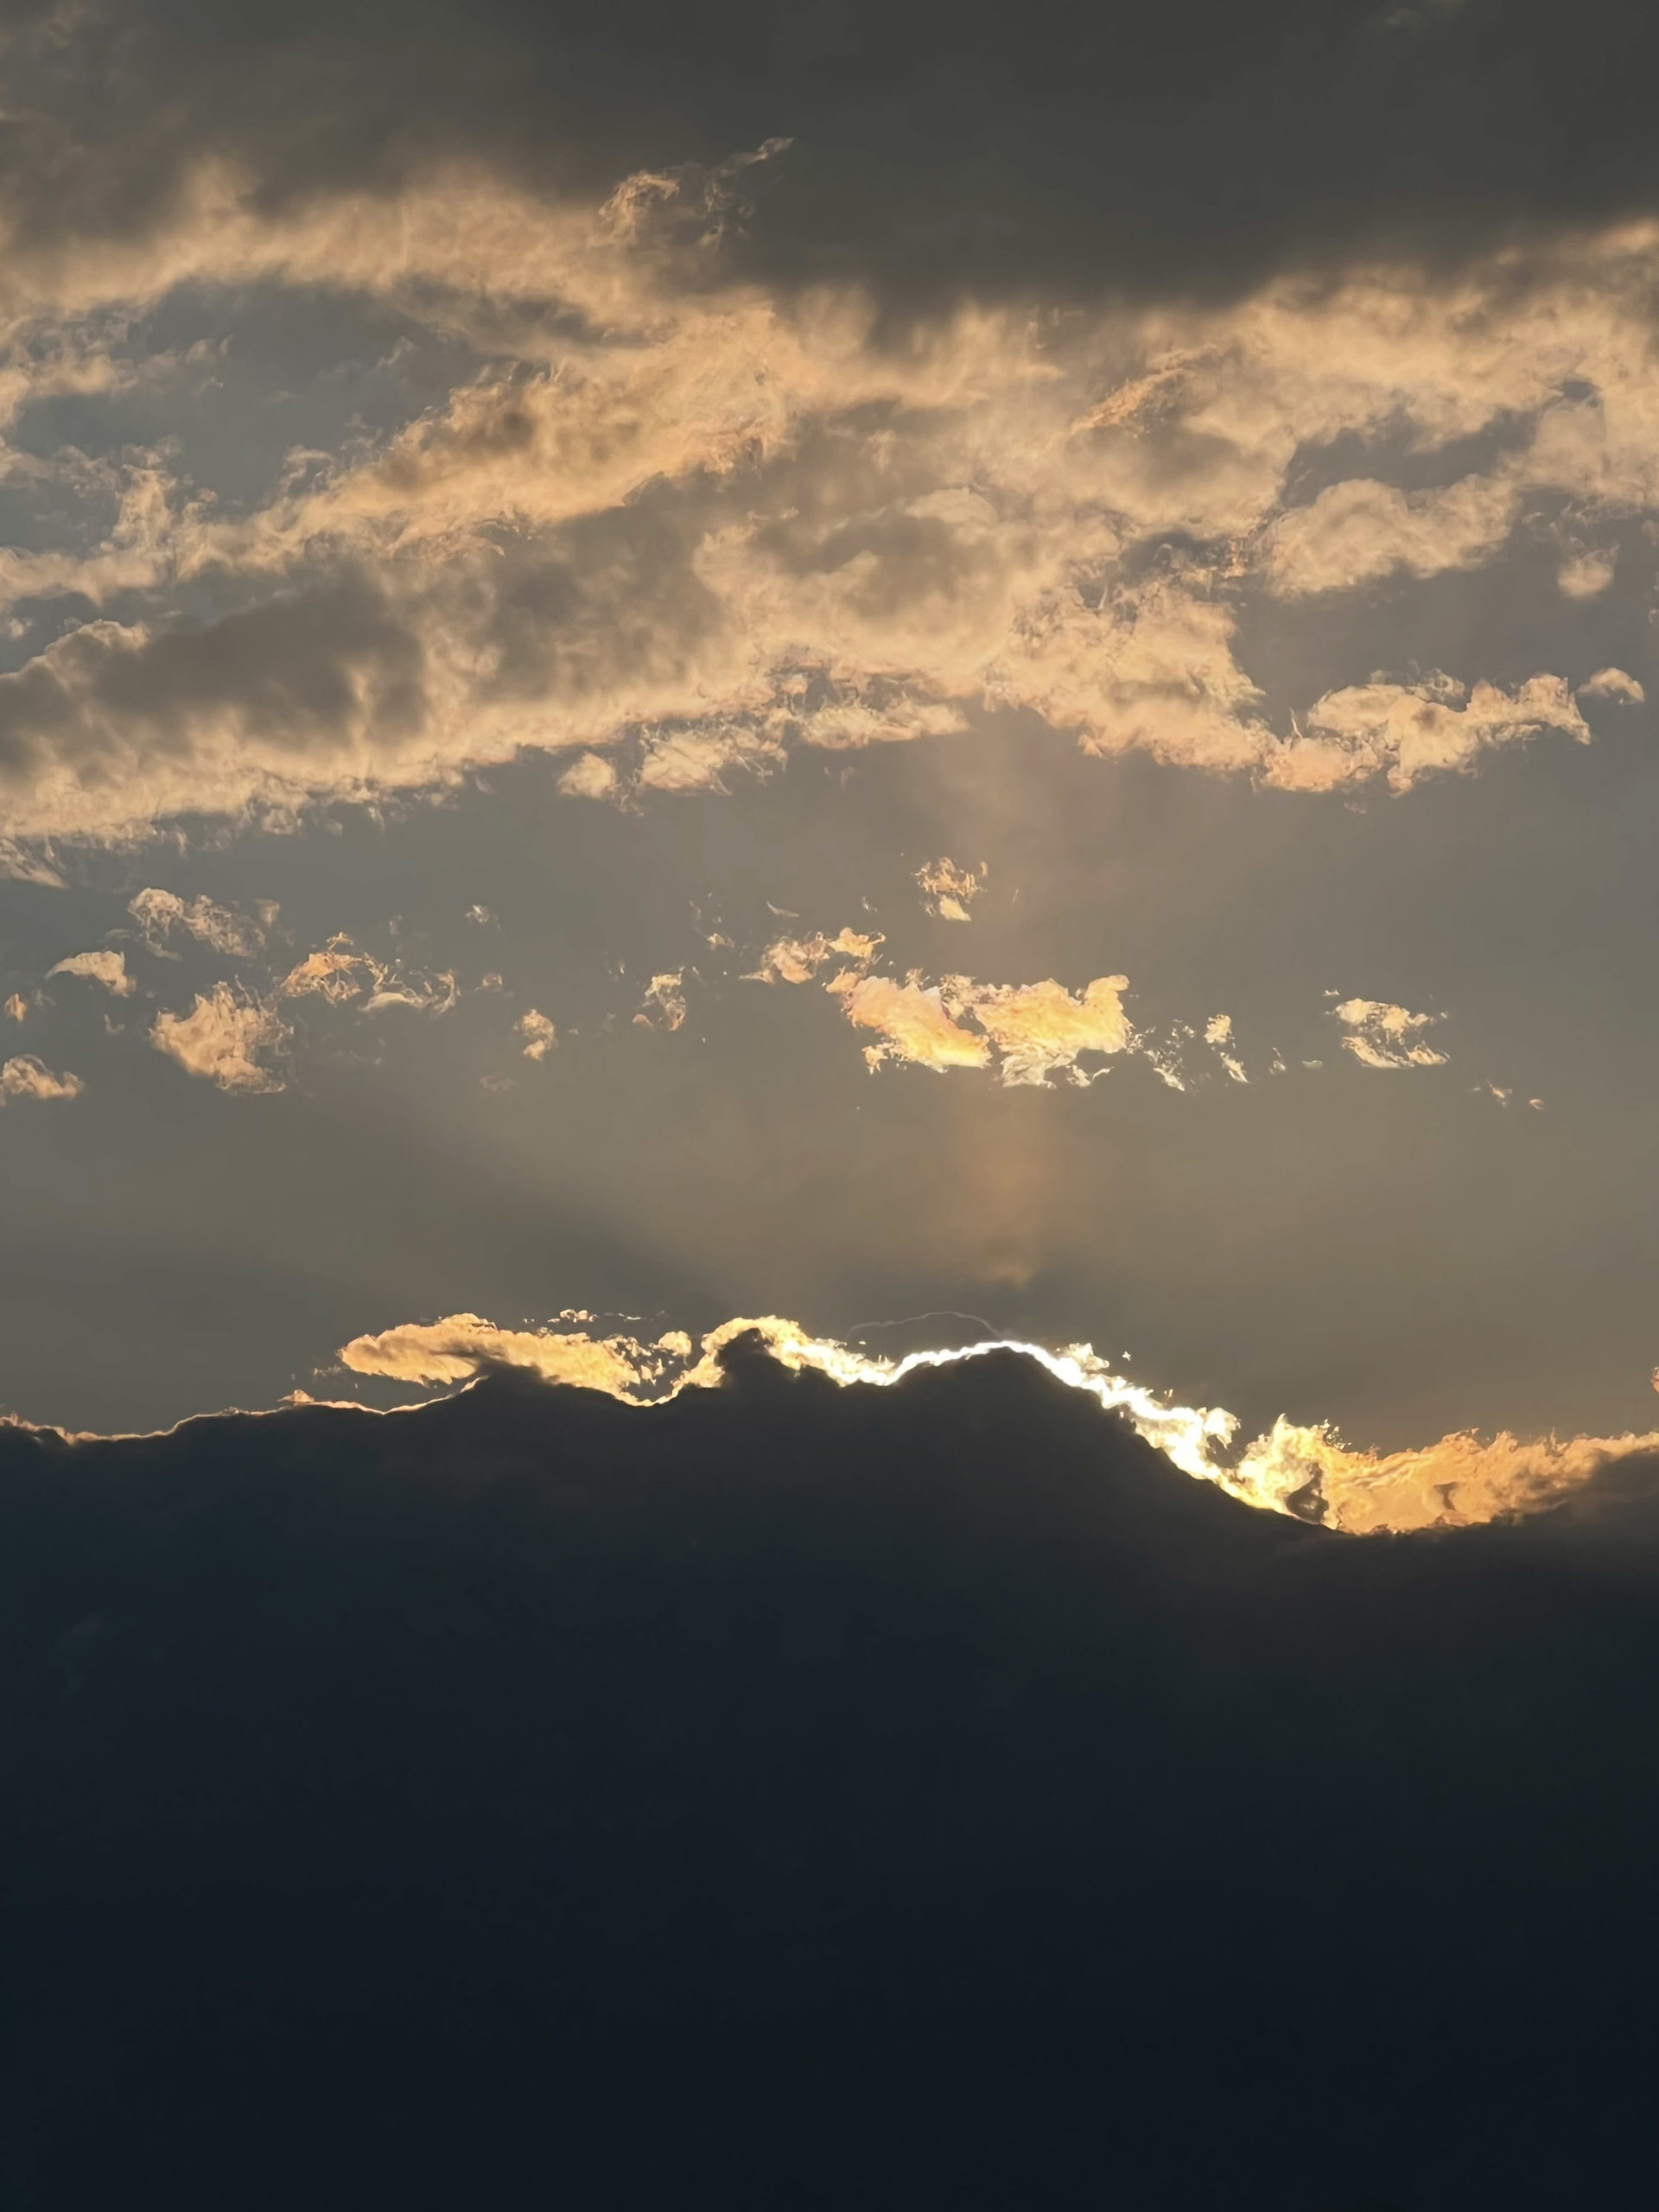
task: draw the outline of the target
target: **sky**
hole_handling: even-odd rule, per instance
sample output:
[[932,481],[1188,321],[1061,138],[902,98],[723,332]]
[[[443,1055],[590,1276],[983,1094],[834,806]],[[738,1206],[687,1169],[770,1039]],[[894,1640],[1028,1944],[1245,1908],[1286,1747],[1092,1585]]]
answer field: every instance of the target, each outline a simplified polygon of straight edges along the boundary
[[1426,2212],[1646,2202],[1654,2071],[1659,1243],[1655,893],[1659,686],[1659,13],[1632,0],[0,0],[0,2201],[6,2211],[641,2209]]
[[1408,7],[616,9],[593,19],[522,8],[68,4],[6,15],[0,369],[0,1402],[23,1421],[118,1433],[305,1395],[404,1403],[504,1357],[562,1375],[615,1354],[605,1388],[672,1388],[709,1332],[755,1316],[874,1363],[991,1339],[1072,1348],[1177,1407],[1230,1415],[1218,1467],[1278,1435],[1339,1526],[1417,1526],[1543,1502],[1655,1431],[1653,730],[1659,173],[1634,100],[1656,36],[1644,13],[1435,0]]

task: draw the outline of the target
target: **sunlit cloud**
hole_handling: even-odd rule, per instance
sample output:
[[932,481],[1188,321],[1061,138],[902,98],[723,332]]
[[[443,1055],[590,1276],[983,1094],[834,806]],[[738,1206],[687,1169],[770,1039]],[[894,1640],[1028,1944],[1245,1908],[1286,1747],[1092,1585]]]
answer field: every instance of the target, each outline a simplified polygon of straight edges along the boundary
[[283,1000],[315,996],[336,1007],[356,1002],[364,1013],[375,1014],[394,1007],[440,1014],[452,1010],[461,994],[454,972],[446,970],[433,974],[406,970],[400,963],[383,963],[354,944],[351,938],[340,934],[305,956],[281,980],[276,991]]
[[62,1074],[54,1073],[36,1056],[28,1054],[7,1058],[0,1067],[0,1103],[9,1100],[29,1100],[43,1103],[72,1100],[81,1094],[86,1087],[79,1077],[66,1070]]
[[1409,1011],[1402,1006],[1354,997],[1339,1002],[1332,1011],[1344,1030],[1341,1046],[1364,1066],[1382,1070],[1438,1066],[1446,1064],[1448,1055],[1421,1041],[1422,1033],[1445,1016]]
[[1624,671],[1612,666],[1598,670],[1579,690],[1579,699],[1640,705],[1645,702],[1646,694],[1643,684]]
[[1107,1058],[1144,1046],[1122,1007],[1128,980],[1122,976],[1096,978],[1075,993],[1052,978],[1028,984],[995,984],[954,974],[931,983],[917,969],[901,979],[873,971],[873,963],[884,940],[881,936],[843,928],[836,937],[781,938],[767,947],[760,966],[747,980],[802,984],[819,981],[821,969],[832,962],[842,963],[823,984],[853,1027],[874,1033],[877,1040],[863,1050],[872,1071],[891,1062],[941,1071],[994,1069],[1003,1085],[1050,1087],[1057,1074],[1084,1086],[1093,1078],[1078,1063],[1084,1055]]
[[672,1032],[679,1029],[685,1021],[687,1011],[683,971],[677,970],[652,976],[640,1007],[633,1017],[634,1025]]
[[521,1056],[533,1061],[543,1060],[557,1046],[558,1030],[550,1019],[534,1008],[530,1008],[514,1024],[515,1032],[524,1039]]
[[971,918],[969,909],[984,885],[988,871],[982,863],[977,870],[961,867],[945,855],[916,870],[915,880],[923,893],[925,909],[933,918],[966,923]]
[[248,1095],[282,1090],[284,1082],[256,1056],[278,1052],[289,1042],[290,1033],[273,1006],[229,983],[220,982],[207,995],[198,994],[188,1014],[160,1013],[150,1030],[151,1043],[190,1074],[210,1081],[224,1090]]
[[[1101,755],[1141,748],[1171,762],[1312,793],[1471,771],[1491,749],[1549,734],[1587,741],[1569,669],[1378,682],[1368,670],[1277,713],[1239,654],[1243,612],[1475,570],[1560,520],[1659,512],[1659,405],[1652,393],[1645,302],[1659,263],[1659,232],[1639,226],[1581,236],[1517,265],[1500,252],[1432,284],[1413,266],[1357,263],[1317,288],[1275,276],[1235,302],[1176,307],[966,303],[890,343],[875,302],[852,282],[785,293],[722,271],[705,246],[731,218],[731,177],[638,175],[600,204],[544,199],[477,169],[434,169],[378,194],[322,190],[276,207],[223,160],[200,164],[158,225],[137,235],[16,245],[0,289],[0,334],[9,334],[0,430],[54,391],[98,395],[207,372],[218,338],[118,361],[111,335],[169,298],[211,321],[216,302],[250,285],[383,302],[469,356],[452,390],[382,433],[291,458],[260,500],[227,505],[168,451],[60,463],[64,499],[105,520],[71,531],[70,549],[10,556],[0,586],[16,607],[90,606],[0,683],[0,773],[19,866],[46,868],[45,840],[124,837],[183,811],[292,823],[312,802],[433,786],[527,748],[567,754],[561,787],[572,797],[665,800],[773,772],[793,753],[942,738],[999,707],[1036,714]],[[1388,440],[1423,459],[1485,438],[1491,454],[1427,485],[1387,480]],[[1370,456],[1363,471],[1296,494],[1297,458],[1349,441]],[[1584,544],[1560,565],[1560,588],[1582,601],[1607,588],[1617,549]],[[230,579],[226,603],[201,619],[192,594]]]
[[181,933],[228,956],[256,956],[263,950],[266,937],[276,918],[276,909],[266,901],[254,917],[234,912],[200,894],[188,901],[175,893],[154,887],[141,890],[130,902],[128,911],[151,946],[164,946],[170,937]]
[[98,983],[118,998],[130,995],[137,987],[125,965],[124,956],[118,950],[100,949],[73,955],[61,960],[47,971],[48,979],[60,976],[81,977]]

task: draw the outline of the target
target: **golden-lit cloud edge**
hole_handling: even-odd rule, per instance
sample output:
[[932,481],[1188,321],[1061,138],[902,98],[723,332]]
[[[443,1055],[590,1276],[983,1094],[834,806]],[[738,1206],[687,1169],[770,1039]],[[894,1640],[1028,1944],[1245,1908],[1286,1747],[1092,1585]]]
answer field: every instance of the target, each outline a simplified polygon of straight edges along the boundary
[[[772,1358],[791,1372],[814,1372],[842,1387],[893,1388],[914,1373],[1007,1353],[1027,1359],[1119,1419],[1184,1476],[1211,1484],[1240,1503],[1350,1536],[1422,1535],[1522,1518],[1557,1507],[1605,1470],[1623,1461],[1659,1456],[1659,1432],[1522,1440],[1505,1431],[1487,1440],[1471,1432],[1452,1433],[1424,1447],[1385,1454],[1350,1447],[1330,1423],[1297,1424],[1281,1416],[1268,1432],[1238,1450],[1239,1419],[1224,1408],[1188,1408],[1113,1371],[1087,1344],[1053,1348],[1011,1338],[913,1351],[896,1360],[872,1356],[779,1316],[736,1316],[700,1338],[671,1330],[652,1341],[577,1327],[505,1329],[468,1313],[429,1323],[408,1323],[353,1338],[337,1355],[346,1370],[414,1387],[467,1388],[493,1372],[513,1371],[551,1384],[596,1391],[641,1411],[669,1404],[686,1390],[719,1388],[726,1379],[722,1354],[741,1338],[758,1338]],[[59,1436],[70,1444],[173,1435],[205,1419],[267,1419],[299,1408],[320,1407],[373,1421],[417,1413],[430,1399],[384,1409],[296,1389],[271,1408],[220,1408],[149,1432],[67,1431],[0,1414],[0,1425]]]
[[469,1313],[425,1324],[409,1324],[352,1339],[339,1354],[350,1371],[421,1387],[463,1384],[503,1367],[604,1394],[635,1407],[668,1402],[684,1390],[720,1385],[722,1352],[741,1336],[756,1335],[778,1363],[793,1371],[812,1370],[842,1386],[892,1387],[912,1373],[1007,1351],[1029,1359],[1121,1419],[1186,1477],[1211,1483],[1243,1504],[1316,1523],[1345,1535],[1405,1534],[1483,1523],[1547,1510],[1617,1460],[1659,1452],[1659,1433],[1522,1440],[1503,1432],[1488,1441],[1464,1432],[1418,1449],[1384,1454],[1351,1448],[1329,1424],[1299,1425],[1284,1418],[1239,1451],[1237,1417],[1224,1409],[1184,1407],[1115,1372],[1085,1344],[1056,1349],[1010,1338],[912,1353],[896,1360],[875,1357],[778,1316],[735,1317],[694,1343],[681,1331],[649,1341],[577,1328],[505,1330]]

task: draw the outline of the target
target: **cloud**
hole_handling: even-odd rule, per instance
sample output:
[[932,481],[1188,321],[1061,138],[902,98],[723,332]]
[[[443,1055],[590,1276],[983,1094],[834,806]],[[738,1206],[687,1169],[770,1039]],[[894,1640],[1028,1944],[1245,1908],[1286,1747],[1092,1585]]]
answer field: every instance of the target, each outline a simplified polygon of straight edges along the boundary
[[963,1365],[1011,1351],[1120,1418],[1188,1478],[1216,1485],[1243,1504],[1357,1536],[1459,1528],[1543,1512],[1589,1485],[1618,1462],[1659,1454],[1659,1433],[1524,1441],[1505,1433],[1486,1442],[1471,1433],[1452,1433],[1424,1448],[1385,1454],[1351,1450],[1328,1425],[1301,1426],[1281,1417],[1268,1433],[1237,1448],[1237,1417],[1222,1409],[1185,1407],[1116,1373],[1086,1344],[1057,1351],[1028,1343],[991,1342],[887,1359],[811,1333],[781,1316],[737,1317],[702,1337],[700,1348],[682,1331],[648,1342],[621,1335],[601,1338],[572,1329],[502,1330],[471,1313],[355,1338],[338,1355],[351,1370],[416,1385],[465,1382],[504,1365],[644,1406],[722,1383],[725,1351],[741,1338],[756,1338],[783,1368],[818,1374],[843,1387],[892,1388],[919,1372]]
[[891,1059],[943,1071],[956,1068],[982,1068],[991,1063],[988,1042],[962,1027],[946,1004],[941,986],[926,986],[916,972],[902,982],[849,969],[831,979],[825,988],[840,997],[846,1019],[855,1027],[874,1031],[881,1041],[866,1049],[865,1058],[873,1070]]
[[1509,691],[1494,683],[1477,683],[1471,691],[1457,679],[1437,675],[1408,684],[1380,680],[1326,694],[1308,711],[1309,734],[1286,747],[1264,771],[1264,780],[1281,789],[1332,790],[1383,772],[1395,791],[1408,791],[1423,774],[1469,771],[1484,750],[1553,729],[1587,745],[1591,734],[1564,681],[1553,676],[1536,675]]
[[831,961],[842,963],[822,988],[840,1001],[844,1016],[855,1027],[874,1031],[880,1040],[864,1050],[872,1071],[892,1061],[938,1071],[994,1068],[1005,1087],[1050,1087],[1057,1073],[1084,1087],[1093,1078],[1077,1063],[1084,1054],[1108,1057],[1145,1047],[1122,1004],[1128,980],[1122,976],[1096,978],[1074,995],[1053,979],[1022,985],[988,984],[957,974],[930,985],[920,970],[911,970],[903,982],[871,971],[884,938],[843,928],[835,938],[779,938],[768,947],[758,969],[744,980],[803,984],[813,982]]
[[1645,703],[1646,692],[1638,681],[1620,669],[1607,667],[1597,671],[1577,691],[1578,699],[1630,704]]
[[453,972],[406,971],[400,963],[384,963],[355,945],[349,937],[340,933],[297,963],[277,985],[277,996],[287,999],[317,995],[334,1006],[360,1001],[362,1012],[372,1014],[398,1007],[439,1015],[449,1012],[459,1001],[459,988]]
[[808,938],[779,938],[766,949],[760,967],[742,980],[800,984],[811,981],[830,958],[843,957],[859,968],[868,968],[885,938],[879,933],[863,933],[844,927],[832,938],[819,932]]
[[1617,1462],[1659,1452],[1659,1433],[1521,1440],[1505,1432],[1487,1442],[1471,1433],[1451,1434],[1425,1448],[1384,1454],[1350,1450],[1328,1427],[1300,1426],[1282,1419],[1245,1452],[1236,1470],[1238,1484],[1259,1489],[1262,1498],[1294,1499],[1328,1525],[1350,1535],[1398,1533],[1475,1524],[1544,1510],[1584,1488]]
[[687,1012],[683,971],[677,970],[652,976],[640,1009],[633,1015],[634,1025],[671,1032],[678,1030],[683,1024]]
[[[1248,1082],[1249,1078],[1243,1065],[1234,1051],[1235,1040],[1231,1017],[1223,1013],[1208,1019],[1203,1032],[1205,1041],[1215,1050],[1230,1077],[1241,1084]],[[1281,1062],[1274,1071],[1283,1071]]]
[[645,746],[634,779],[638,789],[664,792],[726,791],[728,774],[737,770],[761,776],[782,765],[785,756],[783,746],[770,731],[735,728],[707,732],[681,731],[654,738]]
[[618,779],[614,765],[600,754],[584,752],[563,772],[558,780],[558,788],[563,795],[599,800],[611,798],[616,791]]
[[152,1045],[177,1061],[188,1073],[212,1081],[223,1090],[248,1094],[271,1093],[284,1088],[282,1079],[257,1061],[256,1054],[281,1051],[291,1034],[272,1006],[223,981],[207,995],[197,995],[189,1014],[160,1013],[150,1031]]
[[0,1101],[28,1099],[41,1102],[64,1101],[79,1096],[86,1088],[80,1077],[69,1071],[56,1075],[33,1054],[9,1058],[0,1067]]
[[353,1371],[415,1384],[448,1383],[472,1379],[493,1367],[506,1366],[532,1372],[546,1382],[575,1385],[630,1399],[683,1359],[690,1340],[675,1335],[653,1346],[624,1337],[597,1340],[583,1331],[503,1331],[474,1315],[462,1313],[429,1324],[407,1325],[355,1338],[340,1349],[339,1358]]
[[147,941],[161,946],[174,931],[181,931],[229,956],[253,957],[263,950],[267,931],[276,916],[275,906],[265,906],[257,920],[219,906],[201,894],[188,901],[170,891],[152,887],[141,890],[129,903],[128,912],[137,923]]
[[968,909],[983,886],[989,871],[982,863],[977,871],[959,866],[945,855],[925,864],[915,873],[915,880],[923,893],[926,911],[935,918],[967,923],[971,918]]
[[277,988],[283,998],[317,995],[336,1005],[349,1002],[373,989],[382,972],[378,963],[357,949],[348,936],[337,935],[323,946],[309,952],[287,973]]
[[28,1017],[29,1003],[21,994],[14,992],[4,1001],[3,1012],[6,1017],[20,1022]]
[[1408,493],[1385,483],[1352,479],[1325,487],[1307,507],[1292,510],[1269,526],[1264,536],[1263,573],[1270,589],[1287,598],[1357,588],[1402,572],[1421,577],[1478,566],[1504,544],[1522,509],[1522,493],[1514,480],[1471,476],[1446,488]]
[[530,1008],[513,1024],[517,1033],[523,1038],[522,1057],[539,1062],[557,1046],[558,1034],[556,1026],[549,1018],[534,1008]]
[[61,975],[80,976],[97,982],[118,998],[130,995],[137,987],[126,969],[124,955],[118,950],[98,950],[74,955],[62,960],[47,971],[48,978]]
[[1418,1040],[1421,1032],[1445,1016],[1410,1012],[1402,1007],[1382,1001],[1356,998],[1343,1001],[1332,1009],[1334,1018],[1348,1030],[1341,1044],[1365,1066],[1381,1070],[1444,1065],[1449,1056]]
[[1575,602],[1592,599],[1605,594],[1616,578],[1617,554],[1614,550],[1579,552],[1565,562],[1557,572],[1557,583],[1563,594]]
[[[1651,2052],[1637,2007],[1659,1813],[1643,1758],[1656,1662],[1652,1456],[1619,1458],[1558,1513],[1377,1541],[1240,1507],[1202,1479],[1184,1480],[1136,1431],[1172,1410],[1116,1395],[1073,1353],[950,1355],[837,1387],[848,1351],[762,1323],[771,1363],[734,1339],[719,1386],[634,1407],[635,1352],[582,1321],[502,1332],[465,1315],[360,1341],[374,1370],[483,1370],[478,1387],[397,1414],[308,1402],[113,1440],[0,1424],[0,1573],[16,1633],[12,1978],[69,2007],[31,2042],[41,2164],[73,2169],[89,2015],[111,2023],[124,2062],[106,2107],[123,2139],[147,2126],[187,2140],[204,2078],[234,2077],[277,2144],[276,2176],[302,2183],[313,2147],[281,2157],[282,2115],[386,2040],[399,2063],[360,2135],[371,2159],[391,2124],[437,2175],[477,2171],[477,2140],[451,2145],[457,2034],[486,2082],[494,2162],[532,2166],[546,2137],[546,2069],[523,2064],[524,2005],[591,2044],[560,2103],[561,2148],[625,2202],[660,2197],[661,2134],[626,2155],[643,2082],[711,2164],[754,2162],[753,2110],[711,2136],[704,2107],[741,2056],[772,2094],[768,2141],[817,2160],[827,2202],[858,2202],[873,2141],[920,2201],[1027,2202],[1033,2139],[1045,2142],[1045,2195],[1088,2202],[1103,2160],[1173,2202],[1215,2202],[1217,2174],[1261,2164],[1281,2202],[1336,2202],[1331,2177],[1363,2171],[1402,2206],[1447,2161],[1444,2050],[1465,2051],[1452,2153],[1532,2198],[1618,2202],[1644,2164]],[[1287,2060],[1421,2037],[1438,2029],[1420,2069],[1387,2061],[1395,2136],[1377,2143],[1373,2080],[1287,2153],[1279,2092]],[[1024,2050],[1112,2044],[1127,2077],[1102,2118],[1102,2069],[1037,2063],[1030,2097],[1009,2092],[1009,2020]],[[918,2068],[849,2113],[848,2084],[896,2042],[939,2051],[945,2087],[931,2097]],[[169,2010],[166,1974],[182,1955],[259,2022],[253,2082],[193,1974]],[[963,2054],[995,2085],[982,2123],[960,2093]],[[1532,2126],[1541,2049],[1566,2120]],[[490,1901],[442,1940],[456,1899]],[[99,1942],[64,1940],[95,1906]]]
[[964,976],[949,976],[931,986],[914,970],[901,982],[852,966],[830,980],[823,988],[841,999],[844,1015],[855,1027],[874,1030],[881,1039],[864,1054],[873,1070],[891,1060],[936,1070],[995,1067],[1004,1086],[1048,1086],[1058,1071],[1083,1084],[1090,1079],[1077,1065],[1083,1053],[1110,1056],[1125,1051],[1138,1040],[1122,1009],[1123,976],[1097,978],[1074,995],[1052,979],[1027,985],[988,985]]
[[[529,747],[571,756],[561,788],[590,798],[720,791],[797,753],[946,736],[987,708],[1034,712],[1102,755],[1142,748],[1169,762],[1310,793],[1471,769],[1487,750],[1549,730],[1585,741],[1566,674],[1460,677],[1452,690],[1356,680],[1272,714],[1237,645],[1254,607],[1480,565],[1533,516],[1659,512],[1659,426],[1640,301],[1659,259],[1659,234],[1626,226],[1535,251],[1522,276],[1499,254],[1434,282],[1412,264],[1352,259],[1320,286],[1272,276],[1233,299],[1166,304],[1099,300],[1061,316],[982,299],[917,323],[897,345],[855,278],[801,291],[738,272],[717,251],[730,208],[705,177],[642,175],[606,198],[547,200],[480,169],[432,169],[375,194],[340,188],[268,206],[224,164],[201,168],[156,230],[13,269],[15,315],[86,347],[92,324],[176,296],[200,315],[226,285],[313,288],[390,304],[469,357],[451,391],[382,435],[345,442],[235,511],[158,454],[122,486],[124,550],[62,557],[52,588],[99,609],[0,679],[0,778],[18,851],[54,837],[122,838],[175,814],[254,815],[282,827],[315,800],[436,785]],[[1423,487],[1376,474],[1390,440],[1419,467],[1461,440],[1492,444],[1489,465]],[[1372,466],[1291,505],[1298,461],[1350,441]]]

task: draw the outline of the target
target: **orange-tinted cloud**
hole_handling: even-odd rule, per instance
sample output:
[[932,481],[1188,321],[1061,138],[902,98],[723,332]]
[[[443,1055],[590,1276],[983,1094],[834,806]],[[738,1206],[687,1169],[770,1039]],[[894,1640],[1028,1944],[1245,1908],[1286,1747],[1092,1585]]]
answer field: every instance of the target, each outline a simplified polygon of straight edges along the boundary
[[1332,1009],[1334,1017],[1345,1028],[1341,1045],[1366,1067],[1382,1070],[1444,1065],[1449,1056],[1421,1040],[1423,1032],[1445,1016],[1413,1012],[1389,1002],[1355,998],[1342,1001]]
[[522,1056],[534,1061],[543,1059],[556,1046],[559,1037],[556,1026],[549,1018],[534,1008],[531,1008],[519,1017],[514,1026],[516,1032],[523,1039]]
[[67,1071],[57,1075],[35,1055],[28,1054],[7,1058],[0,1067],[0,1103],[9,1100],[30,1100],[42,1103],[69,1100],[79,1096],[86,1088],[80,1077]]
[[81,977],[98,983],[116,996],[130,996],[137,987],[127,969],[123,954],[118,950],[101,949],[68,957],[48,970],[48,977],[67,976]]
[[923,893],[926,911],[935,918],[965,923],[970,919],[969,906],[983,887],[988,872],[983,864],[976,870],[961,867],[945,855],[916,870],[914,878]]
[[257,1058],[258,1053],[279,1052],[288,1043],[290,1033],[273,1007],[238,987],[220,982],[207,995],[197,995],[188,1014],[161,1013],[149,1032],[153,1046],[175,1060],[188,1073],[211,1081],[226,1091],[250,1094],[270,1093],[283,1089],[283,1079]]

